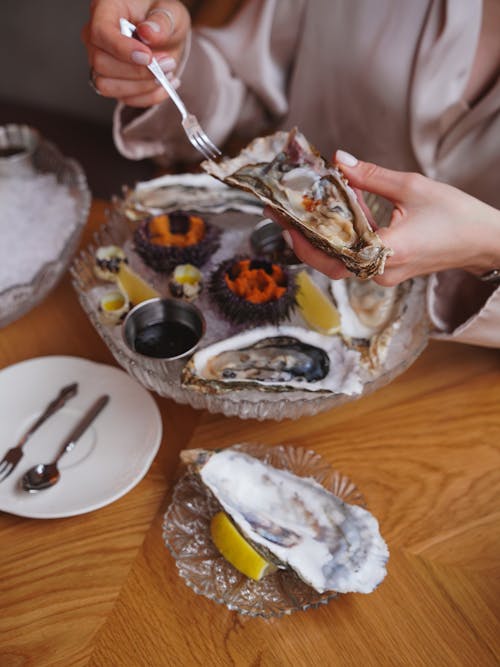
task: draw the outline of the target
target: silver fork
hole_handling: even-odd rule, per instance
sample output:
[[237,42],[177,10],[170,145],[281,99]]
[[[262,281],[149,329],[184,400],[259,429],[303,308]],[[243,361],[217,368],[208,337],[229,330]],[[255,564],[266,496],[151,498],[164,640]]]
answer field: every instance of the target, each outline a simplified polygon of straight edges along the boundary
[[57,397],[47,405],[46,409],[28,430],[23,435],[16,446],[10,448],[0,462],[0,482],[4,481],[12,472],[19,462],[23,455],[22,448],[33,433],[52,415],[65,405],[68,400],[77,394],[78,388],[78,384],[74,383],[62,388]]
[[[215,160],[221,156],[221,151],[210,139],[203,129],[195,116],[189,113],[179,95],[162,70],[157,60],[154,57],[148,67],[157,80],[167,92],[181,114],[181,122],[185,132],[190,142],[206,159]],[[124,18],[120,18],[120,30],[122,34],[129,37],[136,38],[136,26]]]

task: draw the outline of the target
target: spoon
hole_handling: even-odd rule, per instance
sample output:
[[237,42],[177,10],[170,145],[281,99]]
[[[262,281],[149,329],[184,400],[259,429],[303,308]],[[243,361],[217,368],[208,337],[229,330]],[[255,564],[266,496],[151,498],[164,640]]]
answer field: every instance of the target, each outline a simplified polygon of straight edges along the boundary
[[28,470],[22,477],[22,485],[24,490],[33,493],[50,487],[56,484],[61,476],[57,466],[58,461],[63,455],[72,450],[77,441],[109,401],[109,395],[104,395],[95,401],[95,402],[80,420],[65,440],[59,453],[53,462],[45,464],[41,463]]

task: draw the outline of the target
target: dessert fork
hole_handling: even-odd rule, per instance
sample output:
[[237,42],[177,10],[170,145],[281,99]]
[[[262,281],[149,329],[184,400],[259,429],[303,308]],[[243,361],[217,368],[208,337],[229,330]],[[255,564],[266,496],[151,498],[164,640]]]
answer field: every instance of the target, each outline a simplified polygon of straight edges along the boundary
[[[207,159],[214,160],[221,156],[221,152],[217,146],[213,143],[203,129],[195,116],[189,113],[179,95],[162,70],[157,60],[153,57],[151,63],[147,66],[157,80],[167,92],[181,114],[181,122],[188,139],[193,146]],[[124,18],[120,18],[120,30],[122,34],[129,37],[136,38],[136,26]]]
[[76,382],[61,389],[57,397],[49,403],[45,410],[29,429],[23,435],[16,446],[10,448],[0,462],[0,482],[4,481],[13,471],[21,459],[23,455],[22,449],[31,435],[52,415],[65,405],[67,401],[77,393],[78,387]]

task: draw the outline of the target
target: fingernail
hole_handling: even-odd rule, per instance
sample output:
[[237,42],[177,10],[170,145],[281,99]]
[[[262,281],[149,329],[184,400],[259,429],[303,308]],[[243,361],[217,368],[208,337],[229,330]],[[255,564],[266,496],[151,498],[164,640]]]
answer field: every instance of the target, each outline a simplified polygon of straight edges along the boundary
[[287,229],[282,231],[282,236],[285,242],[288,246],[290,248],[293,250],[293,241],[290,233]]
[[165,57],[159,60],[159,64],[161,68],[165,73],[170,72],[174,70],[176,66],[176,62],[174,58],[170,57]]
[[131,55],[132,60],[137,64],[142,65],[148,65],[150,62],[150,57],[147,53],[140,51],[133,51]]
[[357,158],[345,151],[341,150],[337,150],[335,156],[336,161],[347,166],[352,167],[357,166],[358,162]]
[[174,18],[172,13],[170,10],[162,8],[153,8],[152,10],[148,12],[148,17],[156,13],[160,13],[166,16],[169,21],[170,27],[169,35],[172,35],[174,31],[175,27]]
[[[160,33],[161,28],[159,24],[153,21],[143,21],[141,24],[141,29],[143,25],[144,26],[148,26],[152,32],[156,33]],[[141,41],[142,41],[147,44],[150,44],[150,40],[145,36],[144,35],[142,29],[141,31]]]
[[161,28],[159,24],[154,21],[146,20],[148,21],[144,21],[140,24],[143,26],[148,26],[153,32],[158,33],[159,33]]

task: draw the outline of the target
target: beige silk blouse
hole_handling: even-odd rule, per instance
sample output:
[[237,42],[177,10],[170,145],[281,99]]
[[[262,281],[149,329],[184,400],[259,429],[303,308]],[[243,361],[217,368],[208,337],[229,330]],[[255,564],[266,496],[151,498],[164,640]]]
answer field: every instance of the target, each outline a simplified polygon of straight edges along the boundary
[[[470,74],[480,33],[482,12],[482,0],[249,0],[232,23],[220,29],[195,29],[182,68],[181,96],[217,145],[221,145],[234,131],[248,139],[282,128],[297,126],[326,157],[341,148],[362,159],[393,169],[418,172],[453,185],[500,209],[500,77],[471,109],[462,96]],[[461,271],[448,271],[430,276],[427,305],[438,337],[500,348],[500,291]],[[140,114],[119,104],[114,115],[114,139],[119,150],[130,159],[160,158],[163,163],[198,159],[180,128],[178,113],[169,100]]]

